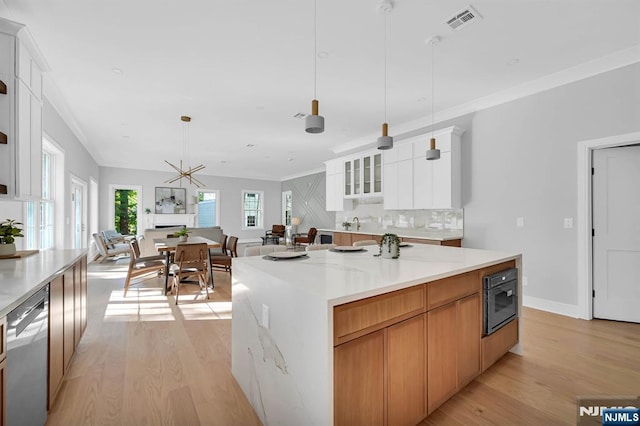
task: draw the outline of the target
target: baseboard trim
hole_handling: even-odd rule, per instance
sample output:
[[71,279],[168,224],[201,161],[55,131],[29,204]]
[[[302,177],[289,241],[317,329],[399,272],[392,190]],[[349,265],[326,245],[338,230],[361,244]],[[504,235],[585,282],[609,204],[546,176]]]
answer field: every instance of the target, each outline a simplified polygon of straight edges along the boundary
[[557,314],[574,318],[580,318],[578,305],[573,305],[545,299],[529,296],[523,296],[523,306],[541,310]]

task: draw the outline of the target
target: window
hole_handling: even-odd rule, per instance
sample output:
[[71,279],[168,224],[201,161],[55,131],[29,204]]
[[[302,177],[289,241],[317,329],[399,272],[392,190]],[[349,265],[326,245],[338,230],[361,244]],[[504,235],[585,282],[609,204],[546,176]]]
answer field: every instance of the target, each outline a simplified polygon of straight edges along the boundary
[[197,197],[198,201],[197,203],[198,207],[197,215],[198,219],[198,226],[203,227],[220,226],[219,211],[219,190],[200,190]]
[[243,220],[242,229],[263,229],[263,199],[264,195],[263,191],[242,191],[242,208]]
[[40,201],[29,201],[25,203],[25,249],[46,249],[54,247],[54,233],[55,229],[54,222],[54,201],[55,153],[49,151],[43,148],[42,159],[42,197]]

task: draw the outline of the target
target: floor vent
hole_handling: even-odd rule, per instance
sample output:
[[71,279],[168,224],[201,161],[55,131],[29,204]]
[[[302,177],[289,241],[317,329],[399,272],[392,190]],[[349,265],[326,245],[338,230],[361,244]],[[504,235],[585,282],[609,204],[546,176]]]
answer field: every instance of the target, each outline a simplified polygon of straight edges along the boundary
[[446,24],[450,26],[452,29],[457,30],[474,22],[475,22],[483,17],[470,5],[469,6],[446,21]]

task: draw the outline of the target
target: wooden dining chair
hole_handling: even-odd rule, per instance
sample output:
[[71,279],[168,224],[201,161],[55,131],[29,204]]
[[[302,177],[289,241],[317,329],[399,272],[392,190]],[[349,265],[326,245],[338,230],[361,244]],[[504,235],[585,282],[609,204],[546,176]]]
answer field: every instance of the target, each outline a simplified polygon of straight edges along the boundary
[[153,272],[160,273],[164,271],[166,267],[165,258],[163,255],[157,255],[153,256],[141,257],[138,242],[135,238],[129,241],[130,251],[130,261],[124,285],[124,293],[123,297],[126,297],[128,289],[133,278]]
[[232,263],[232,257],[238,257],[237,248],[238,238],[234,236],[230,236],[227,241],[226,250],[227,248],[227,254],[223,255],[219,254],[215,254],[211,256],[211,263],[212,267],[224,269],[227,272],[231,273]]
[[207,263],[208,247],[206,243],[178,243],[176,247],[174,263],[171,268],[173,276],[173,287],[175,291],[176,306],[178,303],[180,284],[185,284],[184,280],[188,278],[197,278],[200,288],[205,288],[207,299],[209,299],[208,285],[209,271]]

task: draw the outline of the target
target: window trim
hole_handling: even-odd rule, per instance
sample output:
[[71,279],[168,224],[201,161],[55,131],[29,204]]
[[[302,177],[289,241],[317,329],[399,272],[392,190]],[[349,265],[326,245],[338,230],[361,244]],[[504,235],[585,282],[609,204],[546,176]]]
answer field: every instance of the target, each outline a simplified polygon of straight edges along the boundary
[[[240,202],[241,206],[241,230],[264,230],[264,215],[265,207],[264,190],[241,190],[241,198]],[[246,225],[245,220],[245,206],[244,202],[246,194],[258,194],[260,202],[259,203],[259,213],[260,211],[259,219],[260,219],[256,226],[251,227]]]

